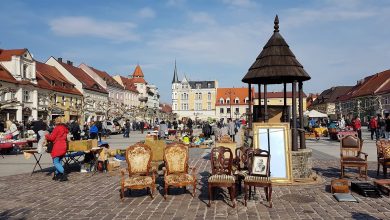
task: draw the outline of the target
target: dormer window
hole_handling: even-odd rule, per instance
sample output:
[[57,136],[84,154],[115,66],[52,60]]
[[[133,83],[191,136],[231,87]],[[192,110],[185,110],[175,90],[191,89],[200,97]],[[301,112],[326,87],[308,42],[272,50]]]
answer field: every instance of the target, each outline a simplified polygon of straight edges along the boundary
[[220,98],[219,102],[220,100],[220,104],[224,104],[224,99],[222,98]]
[[28,65],[24,64],[23,67],[23,71],[22,75],[23,73],[22,78],[26,78],[27,77],[27,73]]
[[239,98],[235,98],[234,102],[235,104],[239,104]]
[[199,83],[196,84],[196,89],[200,89],[201,88],[201,84]]
[[66,85],[65,82],[64,84],[63,82],[62,85],[65,89]]
[[207,83],[207,88],[211,88],[211,83]]
[[51,82],[52,87],[53,86],[55,86],[55,81],[53,79]]

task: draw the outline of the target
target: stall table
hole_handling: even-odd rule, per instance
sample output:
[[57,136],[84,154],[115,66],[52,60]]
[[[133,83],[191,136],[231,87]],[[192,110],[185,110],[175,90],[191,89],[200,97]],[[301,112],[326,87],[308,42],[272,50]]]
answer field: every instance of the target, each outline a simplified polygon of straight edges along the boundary
[[34,166],[33,171],[32,170],[31,175],[35,172],[38,172],[35,170],[38,164],[39,167],[41,172],[42,170],[42,166],[41,168],[40,161],[42,156],[43,155],[38,153],[37,149],[28,149],[30,150],[25,150],[22,152],[33,155],[34,158],[36,162]]

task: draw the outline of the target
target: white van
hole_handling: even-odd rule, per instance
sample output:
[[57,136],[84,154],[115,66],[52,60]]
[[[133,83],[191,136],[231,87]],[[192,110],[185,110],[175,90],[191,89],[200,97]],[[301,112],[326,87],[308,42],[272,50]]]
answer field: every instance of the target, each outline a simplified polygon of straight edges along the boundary
[[108,133],[111,134],[118,134],[122,132],[121,127],[119,123],[115,121],[105,121],[103,125],[103,129],[104,127]]

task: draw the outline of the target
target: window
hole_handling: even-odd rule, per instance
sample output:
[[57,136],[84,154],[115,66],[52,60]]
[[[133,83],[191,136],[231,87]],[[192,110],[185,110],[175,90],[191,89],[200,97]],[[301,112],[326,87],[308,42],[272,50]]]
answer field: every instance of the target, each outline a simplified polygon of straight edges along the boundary
[[201,84],[199,83],[196,84],[196,89],[200,89],[201,88]]
[[222,98],[220,98],[220,104],[224,104],[224,99]]
[[231,109],[229,108],[227,108],[227,113],[230,113],[231,111]]
[[195,99],[197,100],[201,100],[202,98],[202,94],[200,93],[195,93]]
[[239,113],[239,108],[235,108],[235,112],[238,113]]
[[207,105],[207,110],[211,110],[211,102],[208,102]]
[[23,101],[26,102],[30,102],[30,91],[23,91]]
[[211,100],[211,93],[209,91],[208,96],[208,100]]
[[230,98],[226,99],[226,104],[230,104],[230,99],[228,99]]
[[220,108],[220,113],[223,114],[224,112],[224,108]]
[[211,83],[207,83],[207,88],[211,88]]
[[73,107],[74,106],[73,97],[71,97],[70,100],[70,105]]
[[239,98],[236,98],[234,101],[235,104],[239,104]]
[[22,75],[23,73],[22,78],[26,78],[27,77],[27,73],[28,67],[25,63],[23,66],[23,71]]
[[249,98],[247,96],[244,101],[245,105],[246,104],[249,102]]
[[246,113],[249,113],[249,108],[246,108]]

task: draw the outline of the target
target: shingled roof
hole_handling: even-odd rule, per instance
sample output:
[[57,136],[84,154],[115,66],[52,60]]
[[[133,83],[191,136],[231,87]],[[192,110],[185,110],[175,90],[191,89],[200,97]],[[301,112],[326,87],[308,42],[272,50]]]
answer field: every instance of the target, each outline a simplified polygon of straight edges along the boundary
[[107,85],[117,88],[123,89],[123,87],[115,80],[106,72],[101,70],[96,69],[96,68],[89,66],[89,68],[102,78],[107,84]]
[[23,55],[26,51],[27,49],[25,48],[23,49],[12,49],[8,50],[0,49],[0,61],[10,61],[12,58],[12,56],[19,56]]
[[328,103],[333,103],[339,100],[339,98],[347,94],[353,87],[354,86],[335,86],[337,87],[332,87],[323,91],[313,102],[312,105]]
[[6,68],[1,65],[0,66],[0,81],[2,81],[11,83],[15,83],[15,84],[19,82],[13,77],[11,73],[6,70]]
[[295,80],[300,81],[305,81],[311,79],[307,72],[303,68],[303,67],[298,61],[293,53],[289,48],[289,46],[279,32],[279,20],[277,15],[274,22],[274,33],[268,41],[259,55],[256,60],[249,69],[247,73],[242,80],[242,82],[256,84],[260,83],[265,84],[271,84],[290,83]]

